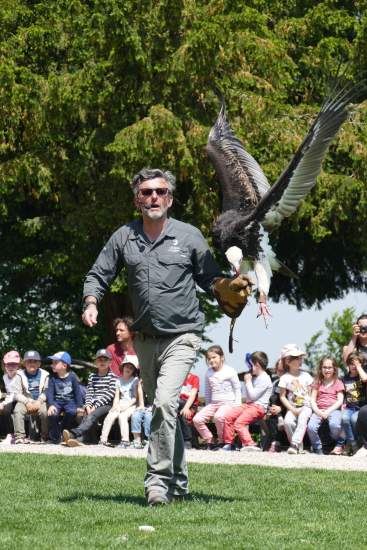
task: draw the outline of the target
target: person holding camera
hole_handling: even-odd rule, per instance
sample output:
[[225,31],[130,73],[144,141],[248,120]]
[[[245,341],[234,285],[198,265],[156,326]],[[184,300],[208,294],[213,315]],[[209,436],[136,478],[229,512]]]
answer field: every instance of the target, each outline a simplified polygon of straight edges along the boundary
[[367,314],[363,314],[359,316],[352,328],[353,331],[351,339],[347,346],[344,346],[343,351],[342,357],[345,364],[347,363],[347,358],[351,353],[356,352],[362,357],[363,362],[363,366],[366,370],[367,364]]
[[244,375],[244,385],[243,394],[245,402],[238,406],[232,407],[230,411],[225,415],[224,422],[224,432],[223,436],[225,444],[223,450],[229,451],[234,449],[234,442],[235,432],[237,433],[242,444],[241,451],[262,451],[253,440],[249,430],[249,425],[252,423],[262,419],[265,415],[269,402],[273,387],[271,379],[266,370],[268,363],[268,358],[266,354],[260,350],[251,354],[246,354],[246,371]]

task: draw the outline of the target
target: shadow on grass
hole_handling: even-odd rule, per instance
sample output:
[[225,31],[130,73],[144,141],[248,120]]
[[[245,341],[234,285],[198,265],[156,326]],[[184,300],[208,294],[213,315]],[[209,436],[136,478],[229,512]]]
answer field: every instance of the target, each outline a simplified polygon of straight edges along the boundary
[[[146,499],[143,497],[132,495],[111,495],[89,494],[76,494],[66,497],[62,497],[57,500],[62,503],[74,503],[78,501],[82,501],[89,500],[97,502],[111,502],[125,504],[133,504],[146,507]],[[240,497],[227,497],[219,495],[209,495],[198,492],[193,492],[184,499],[181,503],[193,503],[197,502],[202,503],[222,503],[227,502],[227,503],[247,500]]]

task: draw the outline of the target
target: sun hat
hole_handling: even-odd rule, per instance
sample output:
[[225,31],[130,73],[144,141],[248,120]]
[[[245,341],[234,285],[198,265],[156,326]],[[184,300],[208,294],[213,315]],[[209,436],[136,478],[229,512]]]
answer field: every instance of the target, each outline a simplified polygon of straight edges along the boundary
[[306,355],[306,353],[300,349],[297,345],[292,343],[293,344],[288,344],[284,346],[281,350],[281,354],[280,356],[282,359],[286,357],[297,357]]

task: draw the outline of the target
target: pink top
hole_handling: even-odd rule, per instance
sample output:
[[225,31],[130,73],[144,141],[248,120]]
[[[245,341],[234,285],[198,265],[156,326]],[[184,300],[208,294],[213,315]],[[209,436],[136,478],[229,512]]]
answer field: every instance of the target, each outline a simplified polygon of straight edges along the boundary
[[337,399],[337,394],[345,390],[343,382],[337,378],[333,384],[326,386],[322,383],[313,383],[311,387],[318,391],[316,401],[317,407],[320,409],[327,409],[335,403]]

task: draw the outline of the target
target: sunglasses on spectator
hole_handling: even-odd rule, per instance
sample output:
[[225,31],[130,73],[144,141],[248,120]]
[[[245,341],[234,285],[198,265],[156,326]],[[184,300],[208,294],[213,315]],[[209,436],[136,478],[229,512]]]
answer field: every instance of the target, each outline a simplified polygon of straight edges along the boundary
[[148,197],[152,196],[153,192],[156,192],[157,195],[162,197],[168,195],[169,191],[169,189],[167,188],[158,188],[150,189],[152,188],[149,188],[145,189],[140,189],[139,191],[141,195],[145,197]]

